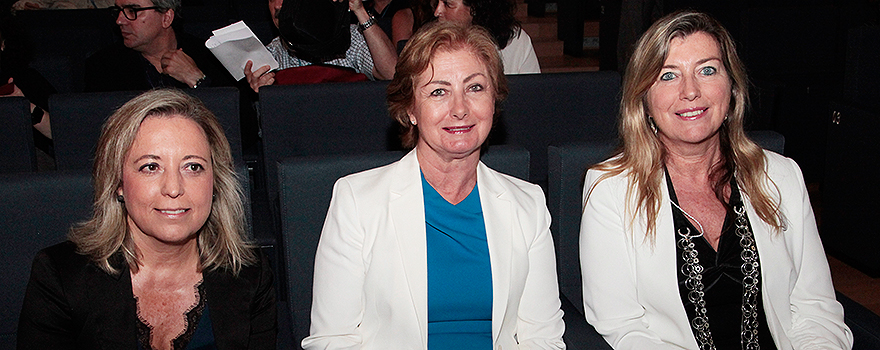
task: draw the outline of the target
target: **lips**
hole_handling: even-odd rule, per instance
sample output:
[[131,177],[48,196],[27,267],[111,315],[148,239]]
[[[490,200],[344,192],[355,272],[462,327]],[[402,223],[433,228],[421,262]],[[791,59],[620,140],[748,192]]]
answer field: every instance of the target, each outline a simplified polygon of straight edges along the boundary
[[698,118],[705,113],[708,109],[709,108],[701,108],[697,109],[692,109],[678,112],[674,113],[679,116],[681,118],[688,120],[693,120]]
[[473,129],[475,125],[469,125],[467,126],[446,127],[442,128],[448,132],[453,134],[464,133],[468,132]]
[[155,209],[158,211],[163,214],[168,215],[180,215],[185,213],[190,210],[188,209]]

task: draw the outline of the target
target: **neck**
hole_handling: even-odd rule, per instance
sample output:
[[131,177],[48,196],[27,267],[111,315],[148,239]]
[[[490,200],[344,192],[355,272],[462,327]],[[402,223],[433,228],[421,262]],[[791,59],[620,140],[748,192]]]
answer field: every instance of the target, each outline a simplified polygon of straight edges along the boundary
[[426,181],[445,199],[452,204],[457,204],[467,197],[473,189],[476,184],[477,175],[476,170],[479,159],[479,150],[462,158],[444,159],[435,153],[431,152],[419,152],[419,147],[417,146],[416,154],[418,159],[420,168],[425,177]]
[[169,27],[159,36],[148,45],[137,50],[140,52],[143,57],[156,67],[157,71],[162,72],[161,60],[164,55],[169,51],[177,49],[178,45],[175,34],[172,28]]
[[720,146],[717,136],[707,142],[696,145],[683,146],[679,145],[668,145],[664,143],[667,153],[664,162],[670,174],[674,174],[683,177],[692,181],[703,182],[709,181],[711,173],[718,165],[722,160]]

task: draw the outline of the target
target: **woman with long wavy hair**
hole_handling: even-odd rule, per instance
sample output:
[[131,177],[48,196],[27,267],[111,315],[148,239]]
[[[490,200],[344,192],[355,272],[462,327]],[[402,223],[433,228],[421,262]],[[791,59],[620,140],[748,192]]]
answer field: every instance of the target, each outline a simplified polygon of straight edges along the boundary
[[612,158],[591,168],[586,175],[580,249],[586,319],[617,349],[685,348],[690,349],[842,349],[852,347],[852,334],[843,321],[843,309],[836,300],[830,274],[800,169],[794,161],[761,148],[745,136],[743,122],[748,99],[748,79],[729,34],[718,22],[705,14],[683,11],[661,18],[640,38],[625,74],[619,126],[623,144]]

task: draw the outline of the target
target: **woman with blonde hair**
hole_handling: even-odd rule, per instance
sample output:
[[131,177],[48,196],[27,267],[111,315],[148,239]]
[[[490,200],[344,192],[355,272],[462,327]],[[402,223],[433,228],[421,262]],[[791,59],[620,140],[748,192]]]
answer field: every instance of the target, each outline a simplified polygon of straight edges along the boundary
[[835,299],[831,278],[800,169],[792,160],[760,148],[744,134],[743,123],[748,97],[748,80],[730,35],[717,21],[702,13],[681,11],[658,20],[640,39],[625,74],[619,126],[623,144],[612,158],[589,169],[584,186],[584,211],[581,226],[580,249],[586,319],[617,349],[687,348],[692,349],[843,349],[852,347],[852,334],[843,321],[843,309]]
[[155,90],[141,94],[119,108],[105,123],[98,143],[93,173],[95,200],[92,218],[70,230],[69,241],[42,250],[35,259],[20,318],[17,343],[19,349],[95,349],[99,348],[178,349],[212,346],[235,349],[274,349],[276,332],[275,296],[268,262],[253,249],[247,238],[241,188],[235,173],[229,144],[217,119],[200,101],[178,90]]

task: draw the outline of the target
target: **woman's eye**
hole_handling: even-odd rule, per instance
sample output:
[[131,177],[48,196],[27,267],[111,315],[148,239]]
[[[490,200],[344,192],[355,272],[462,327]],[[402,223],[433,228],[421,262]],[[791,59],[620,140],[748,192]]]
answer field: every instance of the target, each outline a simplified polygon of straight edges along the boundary
[[157,164],[153,163],[147,163],[149,164],[145,164],[139,167],[139,171],[144,171],[153,172],[157,170],[159,168]]
[[186,168],[191,171],[195,172],[199,172],[203,170],[204,170],[204,168],[201,164],[197,163],[191,163],[193,164],[188,164]]
[[432,91],[431,91],[430,95],[433,96],[441,96],[445,94],[445,90],[441,89],[436,89]]
[[669,81],[675,78],[675,74],[671,72],[666,72],[662,74],[661,73],[660,80],[665,81]]
[[483,91],[484,89],[483,85],[479,84],[474,84],[469,87],[469,90],[475,92],[479,91]]
[[700,71],[701,74],[706,76],[713,75],[717,72],[717,69],[714,67],[709,66],[707,67],[703,67]]

